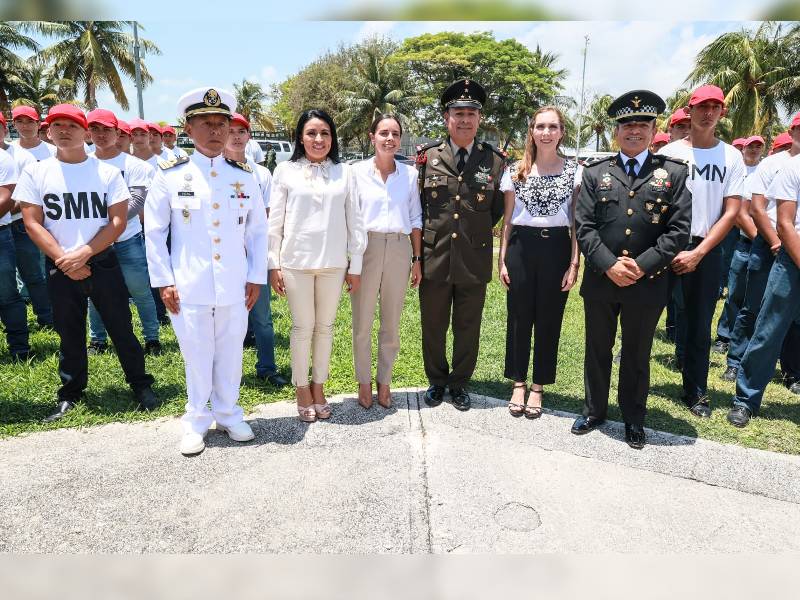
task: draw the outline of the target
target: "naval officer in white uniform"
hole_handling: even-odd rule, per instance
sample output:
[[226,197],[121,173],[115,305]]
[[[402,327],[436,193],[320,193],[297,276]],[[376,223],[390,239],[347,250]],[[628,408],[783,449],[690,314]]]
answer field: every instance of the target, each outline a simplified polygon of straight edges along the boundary
[[[191,156],[160,162],[145,204],[145,234],[149,274],[152,286],[160,288],[161,297],[169,313],[185,362],[187,385],[186,414],[181,418],[185,429],[179,450],[186,455],[196,454],[204,450],[204,437],[213,421],[235,441],[248,441],[255,437],[238,404],[244,339],[249,312],[258,298],[260,286],[268,283],[267,258],[267,223],[257,182],[248,164],[225,159],[223,153],[235,104],[233,96],[226,91],[205,87],[188,92],[178,101],[178,113],[185,118],[185,130],[195,143],[195,151]],[[171,251],[167,247],[167,234],[171,232]]]

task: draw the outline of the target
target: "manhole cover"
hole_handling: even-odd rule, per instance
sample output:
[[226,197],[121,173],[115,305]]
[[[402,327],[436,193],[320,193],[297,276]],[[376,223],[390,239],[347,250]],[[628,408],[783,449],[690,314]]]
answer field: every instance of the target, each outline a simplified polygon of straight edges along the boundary
[[495,520],[501,527],[514,531],[526,532],[536,530],[541,524],[541,519],[537,511],[532,507],[516,502],[511,502],[502,506],[496,511],[494,516]]

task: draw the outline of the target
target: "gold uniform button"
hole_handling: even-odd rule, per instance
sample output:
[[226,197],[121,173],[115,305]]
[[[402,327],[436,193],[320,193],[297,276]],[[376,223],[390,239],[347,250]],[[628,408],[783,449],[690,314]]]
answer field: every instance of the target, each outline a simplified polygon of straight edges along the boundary
[[455,198],[456,201],[460,200],[460,195],[456,195]]
[[217,226],[219,226],[219,220],[214,220],[212,223],[212,225],[216,227]]
[[212,170],[210,173],[211,178],[212,177],[216,177],[218,175],[217,172]]
[[635,194],[635,192],[631,190],[630,192],[629,190],[629,197],[633,198]]
[[463,180],[462,176],[460,176],[456,179],[460,182]]
[[629,236],[630,236],[632,232],[631,229],[626,229],[625,232],[626,235]]
[[436,191],[432,191],[431,193],[431,197],[434,198],[435,198],[439,195],[438,194]]
[[601,200],[601,202],[607,202],[607,198],[606,197],[602,197]]
[[218,209],[219,207],[219,203],[216,203],[216,202],[212,204],[212,208],[214,209]]
[[242,203],[240,203],[240,207],[243,207],[245,205]]
[[654,275],[650,275],[652,276],[649,276],[649,279],[654,279]]
[[629,208],[627,211],[627,213],[630,217],[631,214],[632,216],[634,212],[633,209]]
[[454,239],[458,237],[458,234],[454,232],[454,233],[451,234],[451,237]]
[[455,219],[459,219],[460,215],[458,213],[454,213],[453,218]]
[[220,260],[220,254],[216,253],[218,254],[214,254],[214,260]]
[[215,244],[219,244],[221,240],[219,237],[215,237],[213,240],[213,241]]
[[622,253],[624,256],[628,256],[629,254],[629,253],[625,248],[624,250],[623,248]]

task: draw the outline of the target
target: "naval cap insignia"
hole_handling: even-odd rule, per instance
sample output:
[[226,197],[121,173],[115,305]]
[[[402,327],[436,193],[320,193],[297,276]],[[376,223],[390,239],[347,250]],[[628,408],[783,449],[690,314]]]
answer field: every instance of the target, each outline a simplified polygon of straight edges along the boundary
[[634,108],[639,108],[639,107],[641,103],[641,99],[637,96],[635,96],[631,101],[632,104]]
[[220,104],[220,97],[217,91],[212,88],[207,91],[203,97],[203,101],[205,105],[214,107]]

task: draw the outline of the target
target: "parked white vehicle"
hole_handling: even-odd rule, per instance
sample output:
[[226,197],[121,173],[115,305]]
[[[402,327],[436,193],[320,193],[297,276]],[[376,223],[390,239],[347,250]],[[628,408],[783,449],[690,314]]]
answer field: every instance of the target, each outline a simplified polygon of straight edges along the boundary
[[266,157],[268,153],[270,145],[275,149],[276,155],[276,164],[288,160],[291,156],[295,146],[287,140],[256,140],[259,144],[264,152]]

